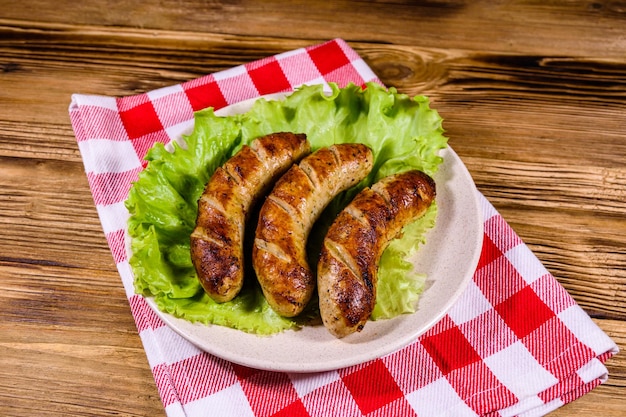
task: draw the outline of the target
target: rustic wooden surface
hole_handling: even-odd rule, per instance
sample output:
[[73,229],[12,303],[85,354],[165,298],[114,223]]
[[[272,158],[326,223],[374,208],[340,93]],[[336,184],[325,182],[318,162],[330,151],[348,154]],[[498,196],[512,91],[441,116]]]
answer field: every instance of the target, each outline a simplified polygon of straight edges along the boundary
[[[339,37],[347,41],[385,82],[408,94],[427,94],[442,116],[451,145],[466,163],[480,189],[568,291],[624,351],[626,339],[626,1],[484,1],[432,0],[420,2],[396,1],[279,2],[179,0],[80,1],[0,0],[0,415],[160,416],[164,413],[122,286],[103,234],[68,117],[70,93],[128,95],[170,85],[259,58]],[[554,416],[623,416],[626,409],[626,360],[623,352],[607,362],[610,381],[555,412]]]

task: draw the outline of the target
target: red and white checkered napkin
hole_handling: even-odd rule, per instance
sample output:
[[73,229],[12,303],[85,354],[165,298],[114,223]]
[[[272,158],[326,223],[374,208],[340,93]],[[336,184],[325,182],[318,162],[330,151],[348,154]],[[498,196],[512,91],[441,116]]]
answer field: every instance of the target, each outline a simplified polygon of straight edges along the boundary
[[132,182],[144,166],[143,155],[156,142],[167,142],[192,129],[193,111],[210,106],[217,108],[264,94],[288,91],[301,84],[336,82],[342,87],[351,82],[361,85],[368,81],[379,81],[362,59],[343,41],[338,39],[319,45],[288,52],[183,83],[131,97],[117,98],[74,94],[70,108],[71,119],[99,216],[129,299],[154,377],[168,416],[290,416],[441,416],[512,415],[540,416],[588,392],[608,377],[603,362],[618,351],[616,346],[562,288],[490,204],[481,195],[485,230],[483,252],[472,282],[457,303],[437,325],[406,348],[373,361],[345,369],[315,374],[276,373],[246,368],[204,353],[176,334],[155,315],[142,297],[133,293],[133,279],[124,243],[128,213],[123,205]]

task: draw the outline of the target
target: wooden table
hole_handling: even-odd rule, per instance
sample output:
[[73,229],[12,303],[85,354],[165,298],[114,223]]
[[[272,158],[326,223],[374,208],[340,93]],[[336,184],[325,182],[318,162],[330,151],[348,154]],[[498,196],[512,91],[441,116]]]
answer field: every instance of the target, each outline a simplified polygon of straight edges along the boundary
[[[349,42],[386,84],[412,95],[427,94],[442,116],[450,143],[469,168],[479,188],[574,298],[624,351],[626,347],[626,3],[613,1],[575,2],[526,2],[400,1],[284,2],[165,1],[129,0],[122,2],[80,1],[0,0],[0,416],[94,415],[164,416],[164,412],[94,205],[68,115],[71,92],[120,96],[149,91],[271,55],[339,37]],[[621,353],[608,361],[609,381],[578,400],[554,412],[553,416],[623,416],[626,409],[626,360]]]

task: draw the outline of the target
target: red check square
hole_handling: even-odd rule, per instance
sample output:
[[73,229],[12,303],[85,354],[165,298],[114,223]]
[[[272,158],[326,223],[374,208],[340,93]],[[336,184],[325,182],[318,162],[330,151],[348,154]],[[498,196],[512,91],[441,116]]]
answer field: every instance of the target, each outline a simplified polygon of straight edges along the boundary
[[350,63],[349,59],[339,45],[335,42],[330,42],[319,46],[308,49],[309,55],[322,75],[326,75],[331,72]]
[[125,234],[123,230],[117,230],[106,234],[106,239],[115,261],[117,263],[125,262],[127,259],[126,245]]
[[301,400],[298,399],[284,408],[275,413],[270,416],[272,417],[310,417],[310,415],[304,406]]
[[340,87],[344,87],[352,83],[360,87],[364,87],[365,81],[352,65],[346,65],[324,75],[326,80],[333,80]]
[[137,180],[140,171],[139,167],[128,171],[107,173],[96,173],[88,172],[87,177],[92,193],[94,201],[97,205],[108,205],[118,203],[124,201],[127,197],[133,181]]
[[231,370],[230,363],[221,359],[216,359],[204,352],[174,363],[170,367],[170,371],[173,382],[179,389],[180,401],[184,404],[207,396],[222,390],[232,385],[237,382],[237,378]]
[[418,343],[413,343],[391,355],[382,359],[402,391],[406,393],[412,392],[429,384],[442,377],[441,371],[431,357],[425,350],[422,344]]
[[251,377],[254,375],[261,373],[262,371],[258,369],[240,365],[236,364],[233,364],[233,369],[235,373],[240,380],[243,380]]
[[562,403],[566,404],[575,400],[579,398],[587,393],[602,383],[602,379],[598,378],[593,380],[570,391],[565,393],[559,397]]
[[143,103],[124,111],[120,111],[120,117],[127,133],[131,140],[162,130],[163,128],[162,124],[157,114],[153,105],[149,100]]
[[409,402],[404,398],[400,398],[368,414],[367,417],[388,417],[392,416],[413,417],[418,417],[415,411],[411,406]]
[[289,378],[286,373],[271,372],[263,371],[250,376],[245,379],[239,381],[243,391],[248,399],[250,406],[254,412],[254,416],[261,417],[270,416],[294,402],[298,400],[298,395]]
[[481,358],[465,337],[458,327],[455,326],[436,334],[433,334],[426,337],[422,338],[421,343],[432,358],[441,370],[444,375],[446,375],[453,371],[464,367],[473,363],[481,360]]
[[459,325],[459,327],[469,342],[483,359],[488,357],[504,349],[518,340],[516,336],[506,324],[502,318],[492,308],[472,320]]
[[343,382],[352,395],[360,410],[365,414],[367,414],[384,406],[402,397],[403,394],[392,376],[381,360],[377,360],[352,373],[342,377]]
[[447,380],[459,396],[471,408],[479,415],[483,416],[494,410],[499,410],[517,401],[515,395],[504,386],[489,369],[484,362],[480,361],[474,363],[469,366],[458,369],[452,372],[447,376]]
[[533,290],[546,304],[549,308],[557,314],[576,304],[576,302],[563,286],[558,285],[554,285],[554,278],[548,274],[537,279],[530,285]]
[[558,397],[560,394],[570,392],[577,389],[579,387],[584,385],[584,382],[577,373],[574,372],[542,392],[538,393],[538,397],[545,403],[547,403]]
[[132,144],[137,156],[141,162],[143,167],[147,166],[147,161],[144,159],[150,149],[158,142],[163,144],[167,144],[171,140],[166,131],[164,130],[159,130],[157,131],[135,139],[131,141]]
[[216,110],[226,106],[227,102],[218,84],[214,81],[207,83],[187,88],[186,86],[183,87],[185,92],[194,111],[202,110],[209,107],[213,107]]
[[140,333],[147,329],[157,329],[164,326],[165,324],[147,303],[144,297],[138,295],[134,295],[129,298],[130,307],[132,314],[137,324],[137,327]]
[[76,130],[75,132],[78,142],[90,139],[110,138],[110,140],[119,141],[124,141],[128,139],[124,126],[119,116],[119,112],[108,108],[104,108],[96,106],[84,106],[81,112],[84,118],[94,122],[85,125],[83,130]]
[[167,407],[171,404],[178,403],[178,394],[176,391],[176,387],[170,382],[169,367],[165,364],[161,363],[153,367],[152,370],[158,392],[164,406]]
[[496,215],[485,221],[484,226],[486,235],[490,237],[502,252],[506,252],[512,248],[523,243],[521,239],[511,228],[502,216]]
[[[575,336],[558,317],[554,316],[549,319],[535,330],[523,341],[528,349],[542,366],[557,378],[564,379],[593,359],[596,355],[593,350],[578,340]],[[552,337],[557,334],[560,337]]]
[[493,306],[501,303],[528,286],[528,284],[523,278],[515,267],[505,256],[501,256],[482,268],[477,270],[474,275],[474,281],[485,297]]
[[301,398],[301,400],[311,416],[362,416],[362,412],[360,411],[358,406],[348,389],[341,379],[337,379],[315,389]]
[[502,256],[502,252],[486,234],[484,234],[483,239],[482,249],[478,264],[476,268],[478,270],[493,262],[496,259]]
[[260,95],[269,94],[291,90],[291,86],[284,73],[279,63],[275,60],[265,62],[263,65],[248,69],[248,73]]
[[554,316],[554,312],[538,297],[531,287],[527,286],[502,302],[494,307],[512,331],[521,339],[528,335]]

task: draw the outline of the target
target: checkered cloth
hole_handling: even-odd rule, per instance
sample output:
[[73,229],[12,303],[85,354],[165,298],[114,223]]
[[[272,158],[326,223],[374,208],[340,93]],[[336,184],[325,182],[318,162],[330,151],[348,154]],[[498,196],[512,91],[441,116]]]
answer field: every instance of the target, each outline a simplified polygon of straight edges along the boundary
[[446,316],[426,333],[405,348],[381,358],[349,368],[314,374],[277,373],[243,367],[202,352],[164,325],[142,297],[133,293],[133,278],[124,242],[128,213],[123,204],[131,185],[145,165],[144,154],[156,142],[166,143],[193,129],[193,112],[211,105],[216,109],[247,99],[275,92],[291,92],[298,85],[331,82],[344,86],[351,82],[361,85],[369,81],[380,82],[370,68],[344,41],[337,39],[325,43],[284,53],[177,85],[129,97],[119,98],[73,94],[69,111],[72,123],[102,226],[123,282],[167,416],[307,417],[312,416],[541,416],[577,398],[608,379],[604,362],[618,351],[616,345],[600,330],[557,282],[485,198],[481,195],[484,222],[484,241],[482,255],[470,285]]

